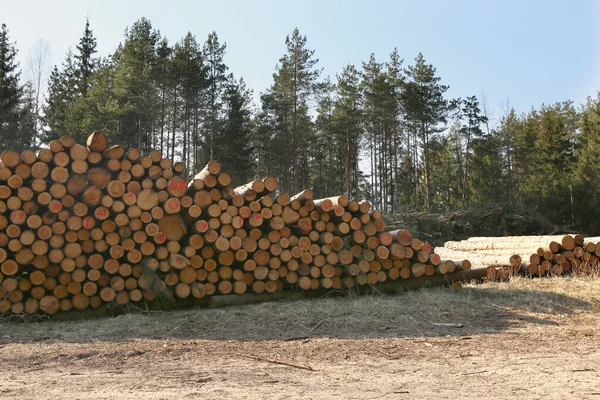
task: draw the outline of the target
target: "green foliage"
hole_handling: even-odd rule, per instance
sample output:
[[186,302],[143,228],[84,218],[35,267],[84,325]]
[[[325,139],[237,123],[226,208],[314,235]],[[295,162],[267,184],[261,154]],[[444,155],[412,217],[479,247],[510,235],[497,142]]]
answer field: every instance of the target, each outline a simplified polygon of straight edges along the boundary
[[463,166],[462,199],[461,199],[463,208],[468,207],[471,188],[469,180],[469,171],[472,155],[472,151],[475,153],[472,158],[479,157],[474,160],[475,168],[480,167],[479,173],[481,173],[483,168],[488,167],[486,172],[495,174],[491,175],[500,178],[499,171],[493,169],[493,164],[495,164],[490,157],[493,157],[486,148],[487,144],[492,145],[492,151],[499,151],[496,141],[492,142],[492,137],[482,138],[483,132],[480,126],[487,122],[487,117],[481,114],[478,101],[476,96],[470,96],[465,99],[460,101],[460,109],[459,113],[460,117],[464,122],[460,129],[460,133],[464,144]]
[[482,207],[475,206],[463,211],[434,213],[414,212],[406,212],[387,216],[388,223],[409,229],[413,234],[425,239],[435,246],[442,246],[447,240],[458,241],[474,237],[489,236],[493,237],[502,236],[545,235],[557,234],[561,229],[539,213],[525,208],[519,204],[489,203]]
[[455,124],[451,127],[447,137],[438,137],[433,139],[430,144],[431,158],[431,186],[433,211],[438,212],[447,213],[461,208],[462,186],[462,181],[458,178],[463,177],[461,145],[459,131],[460,126]]
[[237,82],[231,74],[227,82],[223,95],[223,99],[225,104],[225,115],[222,132],[217,137],[219,145],[215,154],[216,158],[220,161],[223,169],[232,175],[234,185],[241,185],[249,181],[253,176],[254,167],[252,157],[251,136],[254,127],[250,108],[252,92],[247,87],[242,77]]
[[495,130],[492,134],[484,134],[472,140],[471,145],[472,152],[470,166],[471,173],[469,177],[468,186],[469,199],[471,203],[480,207],[489,204],[505,201],[506,197],[506,188],[503,164],[501,139]]
[[575,155],[578,162],[575,166],[574,177],[574,209],[585,218],[579,219],[586,232],[600,232],[600,113],[600,91],[595,98],[588,98],[586,102],[581,109],[581,116],[579,122],[579,129],[580,133],[577,138]]
[[[0,28],[0,150],[13,149],[19,151],[32,147],[35,131],[35,123],[33,97],[30,87],[24,87],[20,82],[21,73],[18,62],[16,61],[17,51],[14,45],[10,41],[6,24],[2,24]],[[34,118],[32,127],[32,119]]]

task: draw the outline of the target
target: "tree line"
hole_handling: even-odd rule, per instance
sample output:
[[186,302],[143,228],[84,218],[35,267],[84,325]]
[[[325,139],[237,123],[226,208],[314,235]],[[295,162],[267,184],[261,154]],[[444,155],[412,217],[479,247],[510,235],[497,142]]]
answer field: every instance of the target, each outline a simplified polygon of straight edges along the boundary
[[280,179],[282,189],[294,193],[311,186],[319,197],[342,193],[368,201],[385,212],[424,211],[445,213],[498,203],[518,204],[547,216],[552,222],[595,233],[600,191],[600,169],[596,164],[600,153],[600,95],[577,107],[571,100],[545,106],[520,114],[510,107],[497,125],[491,127],[486,104],[475,95],[450,99],[447,86],[421,53],[407,64],[395,48],[386,60],[377,60],[373,54],[360,65],[347,65],[333,77],[325,76],[315,53],[297,28],[285,38],[286,51],[278,61],[270,87],[260,94],[260,105],[253,104],[253,93],[241,77],[236,77],[225,63],[226,46],[213,31],[201,42],[191,32],[173,44],[144,17],[126,29],[123,40],[111,56],[99,57],[96,53],[97,42],[88,20],[81,37],[50,74],[46,97],[40,106],[36,100],[40,85],[24,80],[5,24],[0,31],[0,148],[18,150],[35,147],[70,133],[80,141],[92,131],[103,130],[114,143],[145,150],[160,149],[165,156],[185,162],[191,175],[213,158],[218,159],[240,184],[255,177],[273,175]]

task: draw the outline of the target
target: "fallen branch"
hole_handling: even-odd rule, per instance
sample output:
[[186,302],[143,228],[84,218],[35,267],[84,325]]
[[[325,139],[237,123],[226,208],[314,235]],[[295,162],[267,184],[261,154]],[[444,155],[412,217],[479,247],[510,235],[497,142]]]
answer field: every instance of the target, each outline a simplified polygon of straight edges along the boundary
[[429,323],[435,326],[447,327],[458,328],[462,328],[464,325],[461,323],[437,323],[431,322]]
[[242,357],[255,360],[258,361],[266,362],[274,364],[289,366],[295,368],[302,369],[314,372],[316,371],[311,367],[309,366],[303,366],[282,361],[272,360],[261,357],[248,355],[239,355]]

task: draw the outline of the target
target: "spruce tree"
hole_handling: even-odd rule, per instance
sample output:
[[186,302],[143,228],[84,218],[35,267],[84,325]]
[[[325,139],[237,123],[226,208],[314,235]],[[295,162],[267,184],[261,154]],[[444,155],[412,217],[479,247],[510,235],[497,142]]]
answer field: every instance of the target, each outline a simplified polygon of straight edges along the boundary
[[97,43],[90,26],[89,17],[86,21],[84,33],[76,47],[78,52],[75,56],[76,61],[76,67],[75,76],[77,80],[77,89],[82,97],[86,96],[91,83],[91,76],[96,66],[96,60],[92,57],[96,52]]
[[[460,131],[464,141],[463,173],[462,188],[462,204],[463,208],[467,208],[469,199],[469,194],[470,190],[469,181],[470,165],[472,149],[472,141],[481,138],[483,134],[481,125],[487,122],[487,117],[482,114],[479,107],[479,103],[476,96],[471,96],[461,101],[460,115],[464,121]],[[480,152],[484,150],[480,147]]]
[[72,135],[76,130],[75,128],[80,121],[76,121],[74,117],[74,110],[77,97],[77,91],[75,74],[76,68],[70,48],[67,53],[60,69],[56,65],[50,75],[43,121],[46,128],[44,134],[41,139],[43,143],[48,143],[65,135]]
[[253,150],[251,143],[251,136],[253,128],[252,120],[251,101],[252,92],[247,88],[243,78],[236,80],[230,74],[223,95],[223,100],[225,108],[225,112],[224,129],[218,138],[220,143],[218,150],[217,158],[220,160],[224,170],[229,171],[234,178],[234,184],[239,185],[247,182],[254,176],[253,171],[253,163],[251,157]]
[[580,134],[578,138],[577,162],[575,168],[575,210],[577,210],[579,224],[586,232],[595,233],[599,231],[600,227],[600,186],[600,144],[600,93],[598,93],[596,98],[587,98],[586,102],[582,107],[579,125]]
[[120,141],[123,122],[132,111],[131,106],[124,106],[122,102],[122,93],[118,92],[115,83],[115,66],[110,58],[106,58],[98,60],[95,70],[91,77],[91,82],[90,87],[85,98],[79,96],[76,102],[76,107],[82,109],[80,125],[83,140],[89,132],[100,130],[107,134],[110,138],[111,142],[118,143],[127,143],[127,140]]
[[21,131],[21,119],[25,117],[27,110],[23,103],[24,90],[19,81],[21,73],[18,62],[16,61],[17,51],[14,44],[10,42],[7,25],[3,23],[0,28],[0,149],[5,149],[23,150],[25,145],[29,145],[27,138],[21,136],[28,133]]
[[518,148],[516,140],[520,124],[519,118],[512,107],[505,116],[501,119],[500,124],[496,130],[501,144],[501,152],[504,156],[503,163],[506,174],[506,189],[508,202],[515,203],[520,201],[519,179],[520,173],[520,166],[517,160]]
[[571,224],[570,185],[572,163],[572,153],[570,143],[570,133],[567,126],[567,115],[568,109],[559,103],[551,106],[542,106],[540,111],[539,130],[534,144],[535,156],[534,160],[535,174],[533,181],[535,185],[534,193],[538,196],[535,203],[541,211],[550,217],[554,222],[562,224]]
[[[484,134],[478,137],[473,138],[470,145],[469,165],[470,169],[468,184],[468,199],[470,204],[481,206],[497,203],[504,203],[509,201],[505,185],[506,179],[506,171],[503,167],[502,152],[502,143],[500,135],[495,130],[488,134]],[[466,193],[463,189],[462,193]]]
[[537,184],[535,181],[535,166],[533,161],[536,157],[535,142],[538,135],[540,124],[540,115],[537,110],[533,109],[528,114],[523,115],[519,118],[514,138],[514,160],[517,183],[517,198],[520,204],[524,205],[536,202],[537,194]]

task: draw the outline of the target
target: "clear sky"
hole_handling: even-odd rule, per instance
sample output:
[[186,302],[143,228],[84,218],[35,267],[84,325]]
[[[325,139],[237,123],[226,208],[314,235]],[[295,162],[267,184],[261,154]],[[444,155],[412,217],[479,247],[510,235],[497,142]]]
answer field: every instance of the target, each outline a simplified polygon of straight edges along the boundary
[[384,61],[395,46],[407,65],[420,52],[435,66],[443,83],[450,86],[449,96],[454,97],[485,93],[496,121],[503,113],[501,104],[508,102],[519,111],[567,99],[580,103],[600,89],[600,0],[550,1],[527,0],[381,1],[266,1],[258,0],[236,1],[136,1],[0,0],[0,22],[7,23],[12,41],[17,41],[21,60],[25,59],[29,48],[41,37],[50,43],[53,64],[60,63],[69,47],[74,47],[83,31],[86,16],[90,16],[91,26],[98,41],[98,55],[109,55],[123,39],[123,30],[143,15],[173,43],[190,31],[202,42],[210,31],[215,30],[221,41],[227,43],[226,62],[236,76],[243,76],[250,88],[259,93],[270,85],[275,65],[285,50],[284,38],[297,26],[307,39],[326,75],[333,77],[348,63],[359,65],[373,52],[379,61]]

